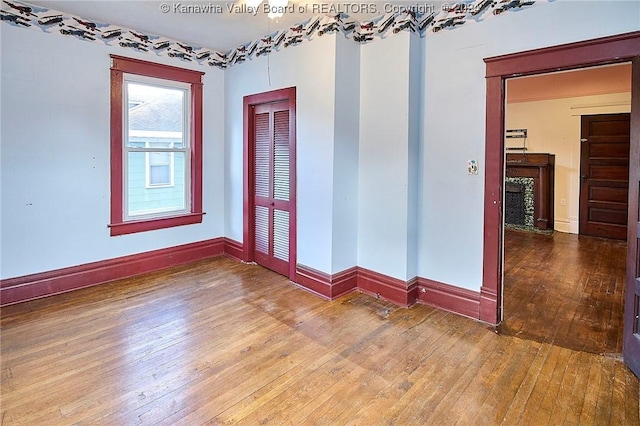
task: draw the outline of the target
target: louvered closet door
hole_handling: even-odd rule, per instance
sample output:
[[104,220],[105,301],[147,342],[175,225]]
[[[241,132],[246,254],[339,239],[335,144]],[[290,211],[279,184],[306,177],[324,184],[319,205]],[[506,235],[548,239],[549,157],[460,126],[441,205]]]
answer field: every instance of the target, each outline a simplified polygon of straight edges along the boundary
[[290,246],[290,216],[291,212],[290,193],[290,139],[289,110],[288,101],[259,105],[254,107],[254,204],[254,260],[259,264],[284,275],[289,276]]

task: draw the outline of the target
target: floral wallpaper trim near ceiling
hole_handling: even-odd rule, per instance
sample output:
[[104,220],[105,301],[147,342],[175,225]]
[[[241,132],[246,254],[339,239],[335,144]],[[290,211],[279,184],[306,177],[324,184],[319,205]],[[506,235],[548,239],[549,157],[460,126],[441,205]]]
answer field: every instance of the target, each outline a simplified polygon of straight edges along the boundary
[[180,61],[212,66],[222,69],[286,48],[298,45],[317,37],[338,32],[358,43],[366,43],[405,31],[421,36],[436,35],[442,31],[451,31],[463,25],[473,24],[509,13],[522,11],[541,3],[547,3],[555,0],[465,0],[450,4],[444,4],[439,10],[429,5],[393,5],[392,11],[369,21],[357,22],[341,11],[338,4],[331,8],[332,14],[316,16],[287,29],[277,31],[226,52],[191,45],[164,37],[143,33],[116,25],[96,22],[61,12],[16,1],[2,0],[1,17],[2,22],[17,27],[33,29],[83,40],[140,52],[151,53]]

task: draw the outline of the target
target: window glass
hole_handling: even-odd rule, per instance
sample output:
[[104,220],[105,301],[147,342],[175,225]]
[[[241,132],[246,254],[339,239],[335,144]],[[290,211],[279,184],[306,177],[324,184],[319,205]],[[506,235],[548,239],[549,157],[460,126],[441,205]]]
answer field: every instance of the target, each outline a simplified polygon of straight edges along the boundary
[[126,76],[125,105],[129,106],[126,113],[126,134],[124,135],[127,166],[125,170],[126,193],[123,205],[125,218],[134,219],[141,217],[159,217],[186,211],[189,204],[189,189],[185,183],[189,181],[188,152],[187,124],[189,118],[187,114],[188,110],[189,88],[176,87],[170,82],[158,82],[147,78],[142,81],[137,76]]

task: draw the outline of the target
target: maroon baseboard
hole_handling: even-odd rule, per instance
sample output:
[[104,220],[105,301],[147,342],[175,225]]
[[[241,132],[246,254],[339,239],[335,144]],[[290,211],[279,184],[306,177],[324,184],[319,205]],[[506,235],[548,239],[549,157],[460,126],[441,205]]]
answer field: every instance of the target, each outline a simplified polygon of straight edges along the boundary
[[296,266],[296,283],[310,291],[330,300],[337,298],[354,290],[357,286],[357,275],[358,271],[356,266],[332,275],[331,275],[300,264]]
[[220,255],[225,251],[225,242],[222,237],[210,240],[198,242],[111,259],[40,273],[2,280],[0,280],[0,305],[4,306],[57,294],[159,270],[166,268]]
[[242,243],[230,239],[225,237],[224,240],[224,254],[238,261],[242,261],[243,255],[243,247]]
[[413,305],[417,298],[417,278],[407,281],[405,281],[387,276],[367,269],[358,267],[358,289],[365,293],[367,293],[405,307]]
[[480,319],[480,293],[427,279],[418,278],[418,301],[425,304],[475,319]]
[[[496,291],[483,286],[480,293],[479,312],[479,320],[494,325],[500,323],[502,319],[500,314],[496,308],[496,303],[500,304]],[[498,310],[501,310],[500,306]]]
[[[242,260],[244,244],[227,238],[217,238],[210,240],[173,247],[25,276],[0,280],[0,306],[4,306],[57,294],[163,269],[223,254],[238,260]],[[394,278],[360,267],[353,267],[341,272],[331,275],[303,265],[296,265],[296,283],[306,289],[327,299],[332,300],[356,290],[384,299],[401,306],[407,307],[419,302],[465,316],[491,323],[490,312],[481,312],[481,297],[479,293],[424,278],[417,278],[407,281]]]
[[332,293],[332,298],[337,298],[341,296],[351,292],[355,290],[357,286],[357,274],[358,272],[357,267],[353,267],[346,270],[340,272],[336,274],[331,275]]
[[295,283],[309,291],[327,299],[331,300],[331,290],[330,275],[301,265],[296,265],[296,276]]
[[480,319],[480,293],[422,278],[416,278],[406,281],[391,277],[360,267],[355,267],[334,275],[330,275],[302,265],[297,265],[296,283],[308,290],[325,298],[332,300],[352,291],[356,290],[391,302],[407,308],[417,302],[476,319]]

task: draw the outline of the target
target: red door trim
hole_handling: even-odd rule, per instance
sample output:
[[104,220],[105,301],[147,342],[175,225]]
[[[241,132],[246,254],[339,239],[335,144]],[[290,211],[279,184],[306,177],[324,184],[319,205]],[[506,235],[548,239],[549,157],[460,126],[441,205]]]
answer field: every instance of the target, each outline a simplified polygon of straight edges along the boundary
[[[632,92],[630,126],[629,193],[629,210],[627,228],[627,253],[625,299],[624,312],[623,357],[625,362],[638,377],[640,377],[640,342],[636,337],[639,331],[638,315],[640,315],[637,304],[634,303],[634,297],[640,297],[640,291],[636,278],[640,273],[638,249],[640,230],[639,188],[640,176],[640,54],[633,59],[632,66]],[[629,294],[636,294],[631,298]]]
[[590,66],[630,61],[634,56],[638,55],[638,39],[640,35],[639,31],[612,36],[532,50],[494,57],[486,58],[486,77],[495,77],[520,76],[530,74],[536,74],[567,69],[583,68]]
[[[485,194],[483,276],[480,304],[480,320],[497,325],[502,319],[501,305],[502,295],[502,246],[503,232],[502,228],[503,212],[502,200],[504,163],[504,118],[505,80],[510,77],[543,73],[549,71],[583,68],[589,66],[631,61],[634,57],[640,55],[640,31],[630,33],[495,57],[485,59],[486,65],[486,86],[487,90],[486,105]],[[640,109],[635,107],[632,111],[631,128],[631,146],[639,143]],[[639,89],[633,86],[633,99],[637,99]],[[633,63],[634,73],[638,72],[639,60]]]
[[253,151],[250,145],[250,136],[253,131],[253,117],[252,110],[255,105],[280,101],[289,101],[290,166],[290,215],[291,219],[289,249],[290,253],[289,272],[289,279],[295,281],[295,268],[297,256],[296,238],[297,234],[296,197],[296,157],[295,153],[296,143],[296,87],[291,87],[247,96],[243,97],[243,227],[243,243],[242,260],[247,262],[253,261],[254,245],[254,230],[251,225],[254,219],[254,207],[252,197],[254,190],[254,164]]

